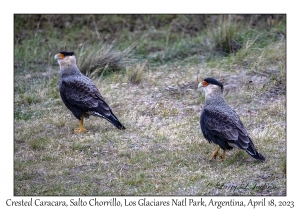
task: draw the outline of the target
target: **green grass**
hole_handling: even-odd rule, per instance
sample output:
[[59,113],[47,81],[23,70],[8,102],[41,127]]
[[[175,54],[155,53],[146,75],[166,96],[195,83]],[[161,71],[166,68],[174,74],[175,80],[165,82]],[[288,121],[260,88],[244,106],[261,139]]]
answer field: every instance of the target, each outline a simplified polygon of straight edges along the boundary
[[[286,195],[286,68],[285,17],[278,15],[271,19],[267,16],[184,15],[79,15],[15,15],[14,126],[14,195],[208,195]],[[267,158],[263,164],[250,157],[246,152],[235,149],[228,152],[226,162],[208,160],[216,145],[207,142],[202,135],[199,124],[200,112],[203,106],[204,94],[196,87],[204,77],[215,77],[224,83],[227,102],[237,111],[259,152]],[[59,67],[52,57],[61,50],[75,50],[79,67],[90,76],[116,115],[127,129],[119,130],[103,119],[91,117],[83,122],[88,133],[75,135],[73,131],[78,125],[78,121],[64,105],[60,98],[58,89]],[[231,51],[232,40],[240,44],[239,49]]]

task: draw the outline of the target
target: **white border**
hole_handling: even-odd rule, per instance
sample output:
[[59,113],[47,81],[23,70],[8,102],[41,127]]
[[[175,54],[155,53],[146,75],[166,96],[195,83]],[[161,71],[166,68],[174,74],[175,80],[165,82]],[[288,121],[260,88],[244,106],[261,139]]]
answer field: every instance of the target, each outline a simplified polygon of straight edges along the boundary
[[[270,197],[276,200],[292,200],[296,202],[296,206],[298,206],[296,197],[298,188],[298,183],[296,178],[299,172],[299,166],[297,146],[300,141],[298,137],[299,123],[299,83],[298,79],[300,70],[298,61],[299,59],[299,14],[296,3],[270,0],[266,1],[257,0],[247,1],[188,1],[190,0],[171,2],[158,0],[146,1],[109,1],[94,3],[97,1],[59,1],[53,0],[48,2],[34,1],[26,0],[28,1],[21,1],[1,2],[1,46],[1,75],[2,81],[0,84],[1,97],[2,97],[0,110],[5,117],[0,120],[2,137],[1,140],[1,178],[0,203],[1,209],[12,208],[5,205],[6,199],[13,198],[13,80],[13,15],[19,13],[90,13],[100,14],[113,13],[146,13],[150,14],[157,13],[189,13],[210,13],[214,14],[227,13],[280,13],[287,14],[287,153],[287,196],[281,197]],[[45,200],[68,200],[77,197],[38,197]],[[163,200],[175,198],[173,197],[151,197],[151,199]],[[252,197],[232,197],[234,199],[243,200],[246,202]],[[229,200],[231,197],[213,197],[217,200]],[[138,199],[141,197],[128,197],[128,199]],[[107,199],[114,197],[103,197]],[[17,197],[19,201],[22,197]],[[24,197],[28,201],[29,197]],[[258,207],[254,209],[264,209]],[[119,197],[121,200],[125,197]],[[210,197],[204,197],[206,200]],[[176,207],[167,207],[170,208],[178,208]],[[255,196],[254,199],[259,200]],[[221,209],[229,209],[225,207]]]

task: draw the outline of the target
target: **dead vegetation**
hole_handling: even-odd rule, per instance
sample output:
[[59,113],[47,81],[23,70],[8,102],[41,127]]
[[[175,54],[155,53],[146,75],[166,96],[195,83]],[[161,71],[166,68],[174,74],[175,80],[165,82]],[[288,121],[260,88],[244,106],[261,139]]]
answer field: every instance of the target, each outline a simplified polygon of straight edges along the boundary
[[[236,150],[229,152],[226,162],[208,161],[209,155],[215,146],[206,142],[201,133],[199,125],[199,115],[203,102],[203,96],[195,87],[197,69],[201,66],[196,66],[194,70],[184,67],[179,70],[190,70],[178,85],[175,93],[169,87],[176,87],[180,72],[169,72],[162,68],[143,73],[145,78],[151,78],[155,83],[143,79],[143,84],[135,85],[127,83],[128,79],[121,75],[115,75],[113,80],[107,79],[96,81],[98,87],[117,115],[127,128],[124,132],[116,129],[107,122],[101,119],[92,117],[86,121],[87,134],[78,135],[74,134],[72,129],[78,122],[64,106],[59,99],[55,100],[41,96],[40,103],[31,104],[30,109],[33,113],[42,112],[41,116],[31,116],[29,120],[23,119],[15,121],[15,176],[16,186],[15,195],[285,195],[285,94],[278,94],[270,100],[261,100],[250,95],[260,91],[261,86],[253,86],[239,85],[239,91],[228,90],[227,97],[228,101],[239,113],[259,151],[266,156],[267,162],[259,163],[243,152]],[[262,185],[267,183],[272,189],[243,187],[243,183]],[[240,190],[230,190],[230,186],[240,186]],[[235,81],[243,82],[244,76],[235,78]],[[225,186],[219,187],[218,182],[223,182]],[[210,75],[209,71],[202,76]],[[45,108],[42,104],[49,104]],[[168,86],[164,83],[174,84]]]

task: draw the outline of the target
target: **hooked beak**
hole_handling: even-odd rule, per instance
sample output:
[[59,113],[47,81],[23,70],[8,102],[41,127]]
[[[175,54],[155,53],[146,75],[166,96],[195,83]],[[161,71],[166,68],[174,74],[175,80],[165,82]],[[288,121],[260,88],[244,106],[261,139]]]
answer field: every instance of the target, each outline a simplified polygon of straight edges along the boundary
[[198,84],[198,88],[204,87],[203,86],[201,82]]
[[55,60],[58,60],[58,55],[57,53],[54,57]]

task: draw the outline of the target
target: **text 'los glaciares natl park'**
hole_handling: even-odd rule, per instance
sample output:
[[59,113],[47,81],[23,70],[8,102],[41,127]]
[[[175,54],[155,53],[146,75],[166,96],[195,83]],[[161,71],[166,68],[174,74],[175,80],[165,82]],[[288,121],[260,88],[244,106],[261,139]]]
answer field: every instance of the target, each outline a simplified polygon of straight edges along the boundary
[[14,207],[19,206],[65,206],[67,207],[72,206],[96,206],[102,207],[106,206],[123,207],[146,206],[174,206],[207,207],[212,206],[220,209],[225,206],[238,207],[249,207],[253,208],[258,207],[277,207],[277,206],[290,208],[294,208],[294,201],[287,201],[272,199],[263,198],[242,200],[236,199],[227,199],[222,200],[218,198],[203,198],[199,197],[195,198],[157,198],[159,199],[151,198],[143,198],[139,197],[129,198],[115,198],[105,199],[101,198],[72,198],[63,200],[63,198],[58,198],[58,200],[48,200],[45,198],[39,198],[19,199],[21,200],[13,199],[6,199],[6,206],[10,206]]

